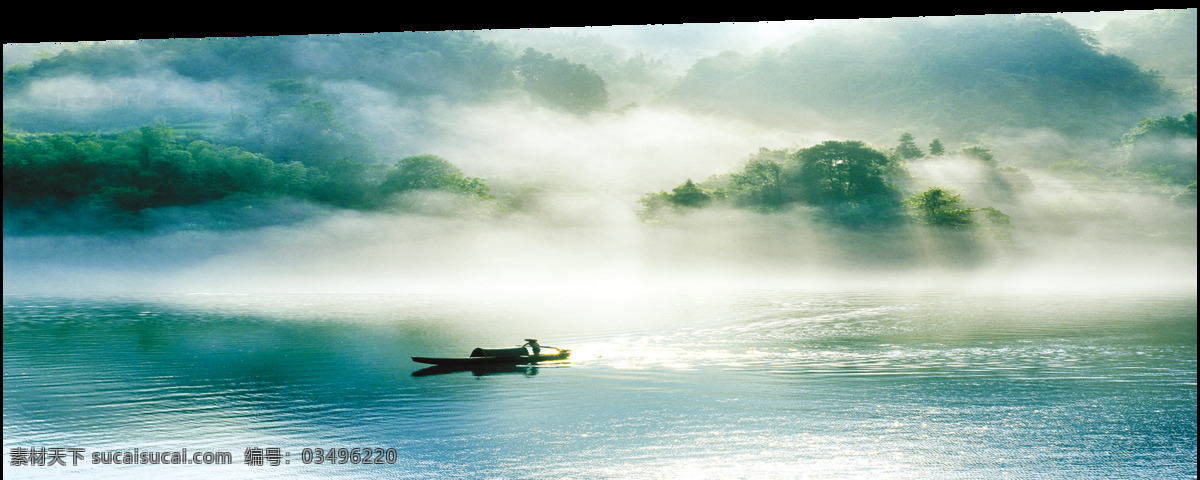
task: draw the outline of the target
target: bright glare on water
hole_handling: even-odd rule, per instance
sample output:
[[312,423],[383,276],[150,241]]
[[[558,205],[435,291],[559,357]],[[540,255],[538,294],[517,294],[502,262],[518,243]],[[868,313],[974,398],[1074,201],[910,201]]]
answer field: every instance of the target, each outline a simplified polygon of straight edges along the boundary
[[[1196,303],[1195,293],[1117,296],[772,292],[720,295],[639,295],[542,299],[444,295],[382,296],[193,295],[105,298],[4,297],[4,473],[7,478],[846,478],[1197,478]],[[410,356],[464,356],[473,348],[515,346],[528,336],[575,352],[569,362],[499,371],[423,375]],[[94,453],[176,451],[231,451],[232,465],[92,465]],[[394,461],[368,465],[303,463],[303,448],[395,449]],[[18,448],[79,448],[85,453],[78,465],[13,466],[12,451]],[[246,466],[247,448],[280,448],[281,465]]]

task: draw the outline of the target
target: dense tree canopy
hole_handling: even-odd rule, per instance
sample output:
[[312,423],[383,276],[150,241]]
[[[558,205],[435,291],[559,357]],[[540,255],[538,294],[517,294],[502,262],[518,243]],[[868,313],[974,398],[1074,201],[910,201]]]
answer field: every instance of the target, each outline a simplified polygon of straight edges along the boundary
[[741,171],[731,175],[727,187],[728,195],[732,196],[738,205],[767,210],[772,210],[780,208],[788,201],[783,180],[784,163],[787,157],[775,159],[760,154],[759,158],[752,158]]
[[528,48],[517,61],[516,72],[522,88],[551,105],[568,111],[582,113],[607,107],[608,97],[604,81],[598,74],[587,67]]
[[6,207],[47,200],[68,203],[87,198],[107,203],[124,210],[132,210],[171,205],[188,205],[225,197],[236,193],[275,195],[304,196],[315,177],[315,172],[299,163],[276,163],[263,156],[234,147],[222,146],[198,139],[180,141],[169,127],[159,124],[116,135],[24,135],[4,132],[4,198]]
[[899,213],[899,194],[893,179],[903,171],[889,156],[858,141],[827,141],[820,144],[793,152],[762,150],[748,161],[742,170],[697,184],[689,180],[671,191],[651,194],[642,197],[643,216],[650,216],[665,207],[699,207],[718,202],[759,211],[776,211],[798,204],[819,207],[826,219],[838,224],[855,227],[887,224],[896,220]]
[[862,201],[872,197],[891,195],[895,192],[888,176],[893,165],[886,155],[869,147],[858,141],[827,141],[818,145],[797,151],[794,156],[796,166],[789,178],[799,191],[800,199],[810,204],[824,204]]
[[158,207],[192,205],[238,195],[262,197],[288,197],[340,207],[366,209],[380,207],[388,196],[410,190],[435,190],[483,198],[489,197],[487,185],[481,179],[464,176],[459,169],[440,157],[426,155],[404,158],[391,168],[346,157],[323,167],[311,167],[295,161],[281,163],[237,147],[218,144],[199,138],[182,137],[165,125],[159,124],[117,134],[28,134],[5,131],[3,143],[3,190],[5,210],[47,204],[68,205],[85,201],[129,212]]
[[[912,183],[906,168],[908,162],[897,153],[888,155],[859,141],[827,141],[813,146],[792,151],[762,149],[750,157],[741,170],[728,174],[715,176],[700,184],[689,180],[670,191],[647,194],[642,197],[640,216],[645,219],[656,219],[669,212],[680,213],[711,205],[722,205],[768,213],[786,212],[794,207],[802,207],[815,220],[843,228],[866,229],[890,228],[906,224],[917,224],[939,229],[966,230],[984,224],[996,238],[1006,238],[1012,218],[994,207],[975,208],[967,205],[959,194],[943,187],[931,187],[919,192],[904,192]],[[988,180],[987,196],[1003,201],[1015,191],[1027,187],[1028,178],[1017,169],[999,165],[986,148],[976,147],[967,149],[973,159],[980,160]],[[915,137],[907,134],[901,137],[901,145],[915,145]],[[981,211],[987,223],[975,221],[975,211]]]

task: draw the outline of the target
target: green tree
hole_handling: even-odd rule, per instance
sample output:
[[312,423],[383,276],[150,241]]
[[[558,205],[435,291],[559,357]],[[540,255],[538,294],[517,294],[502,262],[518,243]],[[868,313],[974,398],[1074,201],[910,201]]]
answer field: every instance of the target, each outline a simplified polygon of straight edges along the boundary
[[688,178],[685,183],[676,187],[669,192],[663,191],[643,195],[638,202],[642,207],[637,214],[642,220],[649,221],[655,220],[662,212],[679,212],[684,210],[704,207],[712,203],[717,197]]
[[1178,118],[1167,116],[1152,118],[1146,118],[1122,137],[1123,142],[1127,144],[1133,144],[1139,141],[1150,138],[1170,138],[1174,137],[1191,138],[1197,138],[1197,112],[1190,112]]
[[923,153],[914,141],[914,137],[911,133],[905,132],[899,137],[899,144],[896,149],[896,154],[902,159],[911,159],[923,157]]
[[690,178],[685,183],[673,189],[668,199],[672,204],[685,207],[702,207],[708,205],[712,200],[712,196],[706,192],[699,186],[694,183]]
[[827,141],[821,144],[797,151],[793,157],[797,165],[787,180],[797,187],[801,200],[811,204],[825,204],[860,201],[876,196],[890,196],[896,193],[888,177],[895,167],[886,155],[868,147],[861,141]]
[[942,143],[939,139],[933,139],[929,145],[929,156],[940,156],[946,152]]
[[784,168],[780,163],[774,160],[761,158],[756,158],[749,161],[742,171],[731,175],[729,185],[730,194],[739,205],[754,208],[775,209],[785,205],[784,185],[782,176]]
[[[960,195],[939,187],[932,187],[922,192],[914,195],[904,200],[917,220],[928,225],[956,229],[966,228],[974,225],[973,214],[974,209],[962,205]],[[989,215],[995,216],[990,210]]]
[[490,196],[489,189],[481,179],[466,176],[455,166],[448,161],[435,155],[425,154],[409,157],[399,160],[392,171],[387,174],[379,188],[383,196],[417,190],[437,190],[484,197]]
[[994,160],[994,157],[988,149],[981,146],[970,146],[962,149],[963,154],[969,157],[989,162]]

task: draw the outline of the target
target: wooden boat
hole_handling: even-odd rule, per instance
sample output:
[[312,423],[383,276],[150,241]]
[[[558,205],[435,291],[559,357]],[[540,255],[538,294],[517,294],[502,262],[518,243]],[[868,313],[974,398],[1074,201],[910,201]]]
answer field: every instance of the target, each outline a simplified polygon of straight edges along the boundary
[[522,365],[565,360],[570,356],[570,350],[541,346],[533,339],[526,339],[527,343],[520,347],[513,348],[491,349],[475,348],[468,357],[411,357],[413,361],[437,366],[469,368],[479,366],[510,365]]

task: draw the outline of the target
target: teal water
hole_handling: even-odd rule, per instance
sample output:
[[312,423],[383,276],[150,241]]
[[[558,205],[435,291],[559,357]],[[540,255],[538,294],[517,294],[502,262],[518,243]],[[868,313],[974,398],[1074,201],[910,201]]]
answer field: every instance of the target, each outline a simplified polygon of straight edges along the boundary
[[[4,474],[6,478],[531,478],[1197,478],[1197,349],[1195,292],[1116,296],[774,291],[718,295],[626,295],[543,299],[440,295],[409,296],[181,295],[79,298],[8,295],[4,297]],[[421,377],[410,355],[460,356],[477,346],[509,347],[530,336],[576,352],[570,362],[498,372],[461,372]],[[93,453],[176,451],[231,451],[232,465],[92,465]],[[393,449],[395,457],[380,464],[304,464],[303,448]],[[14,448],[82,448],[79,465],[13,466]],[[281,465],[246,465],[246,450],[279,447]]]

